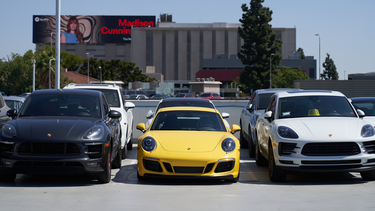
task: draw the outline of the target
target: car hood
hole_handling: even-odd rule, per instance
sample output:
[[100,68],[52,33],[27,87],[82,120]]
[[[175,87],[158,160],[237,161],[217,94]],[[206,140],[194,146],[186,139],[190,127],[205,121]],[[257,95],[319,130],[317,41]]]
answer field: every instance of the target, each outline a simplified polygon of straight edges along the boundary
[[19,118],[10,122],[10,123],[16,127],[17,133],[17,139],[22,140],[38,141],[53,140],[73,140],[82,139],[83,133],[87,131],[91,126],[95,125],[98,121],[98,119],[90,118],[75,119],[69,118],[57,118],[42,117],[38,118]]
[[209,152],[214,150],[221,142],[225,137],[226,132],[219,132],[193,131],[189,132],[189,131],[185,132],[177,131],[176,132],[172,131],[158,131],[156,132],[151,132],[152,136],[156,139],[163,149],[167,151],[181,152],[185,152],[189,149],[189,152]]
[[305,140],[309,140],[320,141],[318,140],[327,141],[335,140],[346,141],[352,141],[356,140],[361,137],[361,130],[363,126],[370,123],[358,118],[334,117],[323,117],[313,118],[309,118],[297,118],[285,120],[284,119],[282,124],[279,124],[279,126],[283,125],[292,128],[298,135],[300,139]]

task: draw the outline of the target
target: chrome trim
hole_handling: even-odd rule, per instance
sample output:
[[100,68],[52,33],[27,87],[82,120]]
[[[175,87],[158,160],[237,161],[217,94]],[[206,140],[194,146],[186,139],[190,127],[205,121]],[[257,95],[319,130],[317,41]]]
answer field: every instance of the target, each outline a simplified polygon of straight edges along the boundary
[[2,141],[0,139],[0,143],[5,144],[15,144],[16,142]]
[[227,159],[222,159],[218,160],[218,162],[229,161],[235,161],[235,158],[225,158]]

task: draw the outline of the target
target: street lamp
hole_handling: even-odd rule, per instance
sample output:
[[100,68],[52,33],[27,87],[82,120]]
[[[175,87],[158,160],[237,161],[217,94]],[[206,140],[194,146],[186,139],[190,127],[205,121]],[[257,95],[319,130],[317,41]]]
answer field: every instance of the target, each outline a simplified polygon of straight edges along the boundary
[[319,74],[318,79],[320,79],[321,70],[320,69],[321,64],[320,63],[321,59],[320,61],[320,50],[321,52],[320,48],[321,44],[320,43],[320,34],[315,34],[315,36],[319,36],[319,64],[318,62],[319,66]]
[[270,90],[272,87],[272,80],[271,76],[272,66],[272,56],[275,54],[271,53],[273,54],[270,54]]
[[35,91],[35,66],[36,60],[34,58],[30,61],[32,61],[33,67],[33,91]]
[[51,89],[51,61],[54,60],[55,60],[55,58],[51,58],[49,61],[49,89]]
[[102,71],[101,66],[99,66],[100,72],[100,84],[102,84]]
[[89,53],[86,53],[86,54],[88,58],[88,64],[87,77],[88,83],[86,84],[89,84]]

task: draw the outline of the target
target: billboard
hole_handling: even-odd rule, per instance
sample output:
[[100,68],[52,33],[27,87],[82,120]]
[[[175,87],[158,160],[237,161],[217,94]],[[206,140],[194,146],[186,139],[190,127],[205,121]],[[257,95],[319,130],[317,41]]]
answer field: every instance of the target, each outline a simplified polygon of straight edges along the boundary
[[[155,16],[86,16],[80,15],[78,16],[61,16],[61,26],[60,43],[94,43],[98,44],[113,43],[131,43],[131,33],[132,27],[155,27]],[[56,19],[54,15],[33,15],[33,43],[55,43]]]

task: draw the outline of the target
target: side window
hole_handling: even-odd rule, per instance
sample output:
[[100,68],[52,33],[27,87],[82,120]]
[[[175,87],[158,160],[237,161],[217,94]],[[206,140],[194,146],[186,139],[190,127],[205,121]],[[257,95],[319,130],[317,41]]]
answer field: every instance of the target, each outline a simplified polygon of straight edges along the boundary
[[272,111],[272,120],[274,119],[276,108],[276,97],[274,96],[272,96],[271,99],[270,99],[266,109],[266,113],[268,111]]

